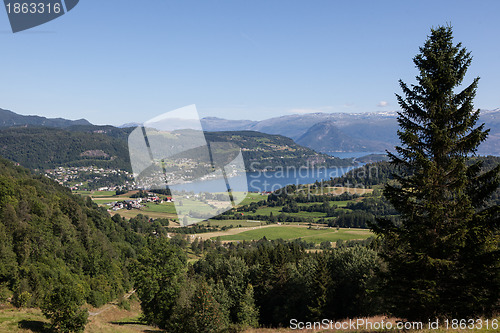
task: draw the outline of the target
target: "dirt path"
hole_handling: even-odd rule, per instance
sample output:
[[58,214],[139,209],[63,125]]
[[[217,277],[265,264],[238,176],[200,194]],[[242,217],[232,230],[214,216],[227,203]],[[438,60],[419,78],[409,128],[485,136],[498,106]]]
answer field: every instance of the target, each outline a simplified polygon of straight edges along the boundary
[[[109,310],[110,309],[118,307],[116,306],[118,305],[112,303],[107,305],[106,305],[103,307],[99,308],[99,311],[94,311],[96,312],[90,311],[89,312],[89,317],[91,317],[99,315],[105,311]],[[124,295],[124,299],[129,299],[135,292],[135,290],[133,290]]]
[[[141,310],[139,301],[134,300],[130,302],[130,310],[126,310],[118,307],[117,302],[110,303],[98,309],[89,312],[89,322],[85,329],[85,333],[114,333],[118,332],[123,333],[163,333],[165,331],[145,324],[140,321]],[[123,296],[126,300],[136,291],[132,291]]]

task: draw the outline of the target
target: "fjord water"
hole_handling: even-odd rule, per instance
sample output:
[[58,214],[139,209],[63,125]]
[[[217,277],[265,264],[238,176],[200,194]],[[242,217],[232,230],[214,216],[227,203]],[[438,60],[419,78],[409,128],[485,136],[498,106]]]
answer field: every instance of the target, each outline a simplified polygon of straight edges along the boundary
[[328,153],[328,155],[336,157],[343,159],[352,158],[357,158],[369,155],[376,154],[386,154],[386,152],[385,151],[381,152],[380,151],[378,152],[334,152]]
[[[248,172],[246,175],[249,192],[268,192],[273,191],[288,185],[310,184],[324,180],[341,176],[347,172],[357,167],[334,168],[318,168],[314,169],[302,168],[285,168],[281,170]],[[197,192],[212,191],[216,180],[207,180],[202,182],[187,183],[180,185],[176,185],[177,190],[181,190]],[[227,179],[230,185],[231,182],[240,183],[237,177]]]
[[[364,163],[358,163],[357,166],[338,168],[316,168],[316,169],[285,167],[281,170],[248,172],[246,175],[249,192],[271,192],[288,185],[311,184],[318,182],[330,180],[332,178],[339,177],[351,170],[364,165]],[[198,192],[211,191],[217,180],[207,180],[202,182],[186,183],[175,187],[180,190]],[[354,158],[354,159],[372,154],[384,154],[384,152],[335,152],[328,155],[343,158]],[[234,177],[233,180],[237,183],[241,183],[241,179]],[[231,177],[227,180],[231,185]]]

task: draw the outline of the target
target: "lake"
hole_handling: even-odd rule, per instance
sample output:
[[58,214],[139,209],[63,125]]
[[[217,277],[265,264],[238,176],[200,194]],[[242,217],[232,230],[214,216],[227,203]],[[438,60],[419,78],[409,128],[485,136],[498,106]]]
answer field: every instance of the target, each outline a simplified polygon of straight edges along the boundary
[[341,159],[348,158],[357,158],[369,155],[376,154],[386,154],[386,152],[384,151],[382,152],[336,152],[328,153],[328,155],[341,158]]
[[[317,181],[328,180],[340,176],[357,167],[331,168],[320,168],[314,169],[289,167],[282,170],[272,171],[265,171],[249,172],[245,175],[248,186],[248,190],[252,192],[259,192],[274,191],[285,186],[293,184],[310,184]],[[175,185],[175,190],[180,190],[198,192],[211,192],[220,186],[220,180],[207,180],[202,182],[197,182]],[[240,191],[244,190],[244,179],[240,177],[233,177],[228,179],[230,187],[235,191]]]

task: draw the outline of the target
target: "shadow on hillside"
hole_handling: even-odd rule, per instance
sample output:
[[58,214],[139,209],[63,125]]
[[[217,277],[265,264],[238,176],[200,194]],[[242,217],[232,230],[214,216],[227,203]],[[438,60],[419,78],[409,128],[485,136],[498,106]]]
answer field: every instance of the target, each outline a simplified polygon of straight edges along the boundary
[[[114,322],[110,322],[111,324],[123,326],[124,325],[134,325],[147,326],[147,324],[143,322],[139,321],[129,320],[131,321],[124,321]],[[160,329],[145,329],[141,332],[146,333],[165,333],[165,331]]]
[[124,321],[114,322],[110,322],[111,324],[118,325],[146,325],[146,324],[139,321],[135,321],[131,320],[132,321]]
[[22,329],[28,329],[32,331],[32,332],[41,333],[48,333],[51,331],[46,327],[46,323],[42,322],[43,321],[29,320],[22,320],[18,323],[18,327]]

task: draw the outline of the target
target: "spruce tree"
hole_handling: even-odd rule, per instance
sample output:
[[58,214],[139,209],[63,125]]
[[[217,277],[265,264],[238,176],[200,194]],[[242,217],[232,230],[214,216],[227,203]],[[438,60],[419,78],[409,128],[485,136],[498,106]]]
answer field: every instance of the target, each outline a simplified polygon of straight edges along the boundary
[[432,30],[420,52],[413,60],[419,72],[416,84],[409,86],[400,80],[400,85],[404,96],[396,95],[401,109],[398,114],[400,146],[396,147],[396,153],[390,154],[391,162],[396,166],[395,181],[385,187],[384,194],[401,214],[400,221],[379,220],[374,230],[382,240],[381,255],[387,263],[384,293],[394,315],[410,319],[424,319],[446,316],[457,318],[470,318],[477,315],[490,315],[499,304],[499,206],[485,207],[486,200],[499,186],[500,165],[489,171],[482,170],[480,162],[472,163],[470,157],[476,153],[478,147],[487,137],[488,133],[483,124],[476,126],[479,116],[479,110],[474,110],[473,103],[479,78],[475,78],[468,86],[458,92],[472,59],[471,54],[459,43],[454,45],[451,27],[439,27]]

